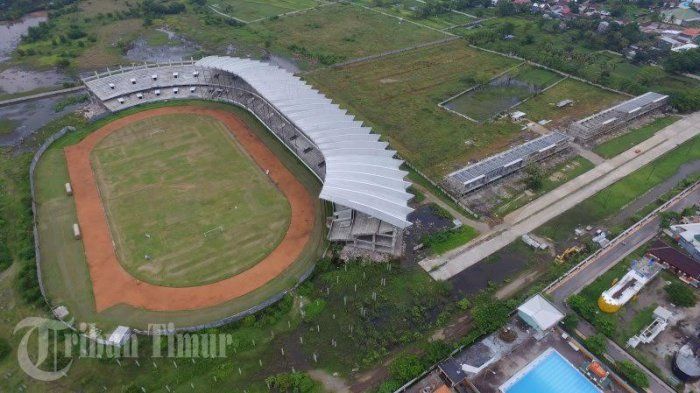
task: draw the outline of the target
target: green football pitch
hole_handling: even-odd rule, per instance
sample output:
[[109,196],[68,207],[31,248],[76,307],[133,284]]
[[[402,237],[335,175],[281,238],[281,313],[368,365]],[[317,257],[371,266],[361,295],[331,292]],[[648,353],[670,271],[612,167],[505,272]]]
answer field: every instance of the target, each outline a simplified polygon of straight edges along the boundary
[[91,159],[120,263],[134,276],[146,282],[169,286],[195,286],[218,281],[248,269],[272,251],[283,238],[290,222],[290,207],[286,198],[231,135],[224,124],[212,117],[188,114],[169,114],[132,123],[106,137],[91,153]]

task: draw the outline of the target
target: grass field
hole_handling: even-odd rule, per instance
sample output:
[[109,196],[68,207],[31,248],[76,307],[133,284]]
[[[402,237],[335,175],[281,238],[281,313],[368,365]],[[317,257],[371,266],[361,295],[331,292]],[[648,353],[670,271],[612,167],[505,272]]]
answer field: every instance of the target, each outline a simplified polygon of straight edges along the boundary
[[[551,125],[557,126],[564,125],[597,112],[623,100],[627,97],[581,82],[571,79],[566,79],[540,94],[536,95],[515,109],[525,112],[528,119],[533,121],[548,120],[552,121]],[[562,108],[557,108],[556,103],[569,98],[575,101],[572,105]]]
[[445,104],[447,108],[463,114],[477,121],[482,122],[488,120],[511,107],[531,95],[530,91],[526,88],[521,86],[499,86],[485,85],[462,95]]
[[462,40],[410,51],[369,62],[338,68],[321,70],[308,74],[304,77],[315,86],[351,111],[357,118],[364,121],[389,140],[392,147],[398,150],[401,156],[434,180],[441,181],[441,176],[465,164],[468,160],[483,157],[503,149],[519,137],[517,126],[507,122],[479,125],[438,107],[438,103],[474,85],[475,81],[488,80],[518,63],[512,60],[471,49]]
[[646,140],[652,136],[658,131],[668,126],[678,120],[679,116],[669,116],[656,119],[650,123],[638,128],[633,129],[621,135],[607,141],[595,147],[594,152],[605,158],[611,158],[621,153]]
[[444,34],[408,23],[355,6],[346,4],[336,4],[315,9],[298,15],[271,20],[249,25],[249,29],[265,41],[270,41],[272,50],[291,55],[310,65],[328,65],[342,61],[371,55],[445,38]]
[[136,122],[108,136],[90,154],[120,262],[132,275],[144,281],[167,286],[195,286],[222,280],[254,265],[279,244],[289,224],[291,211],[289,204],[283,195],[233,138],[224,124],[212,117],[189,114],[163,116]]
[[266,0],[262,1],[258,0],[217,0],[210,5],[219,11],[236,18],[242,20],[249,22],[257,20],[261,18],[271,17],[282,14],[314,7],[322,3],[321,1],[311,0]]
[[[537,90],[541,90],[563,78],[559,75],[550,71],[527,65],[523,65],[488,83],[478,86],[474,89],[451,100],[445,104],[446,107],[480,122],[488,120],[502,112],[507,110],[525,99],[534,95]],[[504,77],[511,77],[515,83],[504,84]]]
[[[79,128],[78,132],[69,135],[56,142],[41,159],[35,173],[37,188],[38,215],[40,219],[39,237],[42,254],[42,269],[45,287],[52,304],[62,304],[67,306],[73,316],[81,320],[93,321],[106,329],[121,324],[144,327],[149,323],[160,320],[169,320],[181,326],[192,325],[214,320],[243,311],[292,286],[312,267],[325,247],[323,222],[326,211],[323,204],[318,203],[316,222],[312,235],[312,240],[297,262],[276,279],[263,287],[241,298],[193,313],[188,311],[178,312],[150,312],[123,305],[116,306],[97,314],[95,310],[90,279],[81,242],[73,241],[71,227],[76,220],[73,200],[65,196],[62,185],[69,180],[61,148],[78,142],[88,133],[115,118],[109,117],[95,124]],[[315,177],[299,162],[255,119],[245,111],[226,105],[193,101],[186,104],[233,111],[256,134],[312,193],[318,193],[319,185]],[[122,112],[117,117],[136,112],[141,108]],[[147,106],[152,108],[168,104]],[[140,237],[142,233],[136,230]]]
[[[415,22],[434,29],[445,29],[461,25],[467,24],[476,20],[462,13],[454,12],[448,12],[437,15],[433,15],[423,18],[417,16],[415,10],[422,5],[423,1],[411,0],[391,1],[392,4],[375,8],[380,11]],[[375,4],[372,0],[353,0],[355,3],[374,8]]]
[[536,233],[550,238],[557,242],[563,241],[571,236],[575,227],[590,225],[601,225],[605,219],[611,216],[636,198],[677,172],[684,163],[700,159],[700,136],[696,136],[680,145],[676,148],[592,196],[576,206],[538,228]]

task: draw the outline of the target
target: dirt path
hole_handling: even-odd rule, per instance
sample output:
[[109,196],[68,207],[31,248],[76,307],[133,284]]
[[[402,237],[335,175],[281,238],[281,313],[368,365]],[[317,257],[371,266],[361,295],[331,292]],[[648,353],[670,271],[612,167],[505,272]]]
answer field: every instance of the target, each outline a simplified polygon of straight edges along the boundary
[[[122,302],[137,308],[155,311],[191,310],[213,306],[245,295],[263,286],[274,279],[296,261],[309,241],[315,218],[313,199],[307,190],[264,144],[234,115],[224,111],[184,106],[161,108],[137,113],[114,121],[89,135],[78,144],[66,148],[65,153],[76,204],[78,219],[81,228],[87,261],[92,282],[97,313]],[[223,122],[260,167],[264,170],[269,170],[269,176],[289,201],[291,208],[291,218],[288,230],[278,247],[257,264],[244,272],[221,281],[201,286],[180,288],[159,286],[140,281],[132,276],[121,266],[116,255],[105,213],[90,163],[90,152],[106,136],[130,123],[156,116],[188,113],[211,116]]]
[[413,187],[414,187],[424,194],[425,198],[429,201],[434,203],[446,210],[454,217],[460,220],[464,224],[470,226],[475,229],[482,233],[487,232],[490,228],[489,224],[484,222],[475,220],[465,216],[458,211],[453,208],[449,205],[433,194],[428,189],[417,183],[413,183]]
[[351,391],[350,387],[342,378],[334,376],[323,370],[317,369],[308,371],[311,378],[321,383],[326,391],[336,393],[350,393]]

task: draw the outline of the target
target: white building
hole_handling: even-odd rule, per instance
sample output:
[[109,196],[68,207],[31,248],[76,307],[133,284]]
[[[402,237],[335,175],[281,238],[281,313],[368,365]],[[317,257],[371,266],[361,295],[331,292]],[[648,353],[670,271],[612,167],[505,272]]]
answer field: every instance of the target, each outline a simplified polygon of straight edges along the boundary
[[538,340],[543,337],[560,321],[564,318],[564,314],[551,303],[542,296],[537,294],[518,307],[518,316],[530,326],[536,330],[534,335]]

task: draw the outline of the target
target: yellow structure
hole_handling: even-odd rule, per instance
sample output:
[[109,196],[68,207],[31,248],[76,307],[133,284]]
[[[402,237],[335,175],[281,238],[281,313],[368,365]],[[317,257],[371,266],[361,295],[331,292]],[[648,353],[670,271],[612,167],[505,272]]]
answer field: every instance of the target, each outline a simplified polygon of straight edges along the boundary
[[567,249],[561,254],[557,256],[556,255],[555,261],[560,264],[567,260],[570,257],[575,254],[580,252],[583,248],[582,246],[574,246]]
[[637,295],[642,288],[651,280],[656,276],[662,267],[652,259],[646,257],[638,261],[634,261],[630,270],[618,281],[614,281],[612,286],[601,294],[598,300],[598,306],[600,310],[606,313],[615,313],[625,304]]

